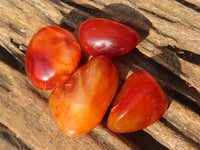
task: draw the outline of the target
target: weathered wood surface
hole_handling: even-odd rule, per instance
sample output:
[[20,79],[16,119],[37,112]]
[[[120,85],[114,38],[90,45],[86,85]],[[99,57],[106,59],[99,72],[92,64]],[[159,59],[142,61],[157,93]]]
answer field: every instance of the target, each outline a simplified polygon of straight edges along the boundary
[[[46,0],[1,0],[0,3],[0,149],[68,149],[137,149],[200,149],[200,66],[200,4],[199,0],[144,0],[140,1],[132,0],[99,0],[95,1],[83,0],[54,0],[50,1]],[[63,27],[71,31],[77,38],[77,31],[80,23],[86,19],[93,17],[100,17],[112,19],[126,24],[134,28],[140,33],[142,40],[135,50],[127,55],[113,59],[120,73],[121,84],[130,73],[140,69],[145,70],[152,74],[161,85],[169,98],[170,102],[168,110],[160,120],[142,131],[128,134],[114,134],[107,129],[104,122],[89,133],[83,136],[75,138],[70,138],[63,134],[58,128],[50,112],[48,104],[48,96],[50,91],[42,91],[37,89],[32,86],[27,77],[24,70],[24,59],[26,47],[34,33],[41,28],[48,25],[55,25]]]

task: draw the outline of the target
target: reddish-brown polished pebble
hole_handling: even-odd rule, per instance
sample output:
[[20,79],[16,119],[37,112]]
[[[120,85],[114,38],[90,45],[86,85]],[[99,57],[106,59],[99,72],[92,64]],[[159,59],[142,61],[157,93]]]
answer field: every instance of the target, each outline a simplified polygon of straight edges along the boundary
[[139,130],[144,128],[148,126],[159,119],[164,113],[166,110],[168,105],[168,101],[163,91],[159,85],[156,81],[151,75],[144,71],[138,71],[134,73],[125,81],[125,82],[120,91],[116,97],[115,101],[114,99],[114,104],[109,115],[107,123],[108,128],[115,132],[122,133],[131,132]]
[[104,55],[110,57],[116,57],[127,53],[134,49],[139,42],[140,41],[140,37],[138,33],[136,31],[129,27],[123,24],[113,21],[105,19],[99,18],[95,18],[93,19],[89,19],[82,23],[79,29],[79,37],[80,43],[83,49],[88,53],[94,56],[100,55]]
[[77,67],[80,61],[81,54],[81,50],[79,44],[73,35],[68,31],[62,28],[55,26],[48,26],[39,30],[32,38],[28,46],[26,53],[25,63],[26,69],[27,74],[31,81],[37,88],[42,89],[49,90],[47,89],[52,89],[61,85],[68,79],[69,75],[73,73]]
[[69,78],[65,84],[60,87],[56,88],[51,94],[49,100],[50,107],[57,123],[61,130],[66,134],[71,137],[79,136],[88,132],[100,123],[102,119],[116,92],[118,85],[118,74],[114,64],[110,59],[104,56],[97,56],[81,67]]

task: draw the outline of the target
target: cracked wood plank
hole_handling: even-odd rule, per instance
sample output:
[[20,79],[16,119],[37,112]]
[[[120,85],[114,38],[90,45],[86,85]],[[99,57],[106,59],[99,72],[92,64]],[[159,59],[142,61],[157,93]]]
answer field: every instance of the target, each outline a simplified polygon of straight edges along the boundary
[[[145,0],[141,1],[129,0],[124,1],[120,0],[100,0],[96,1],[84,0],[56,0],[52,1],[42,0],[27,1],[17,0],[2,0],[0,4],[0,71],[0,138],[1,148],[6,149],[8,148],[27,149],[126,149],[198,149],[200,140],[199,131],[199,127],[200,121],[199,117],[200,95],[200,65],[199,60],[200,56],[200,29],[200,23],[199,4],[198,0],[191,1],[187,0],[182,1],[176,0],[159,1],[153,0]],[[152,148],[150,143],[148,147],[144,147],[141,140],[136,142],[119,134],[115,134],[106,129],[104,122],[89,133],[81,137],[75,138],[68,138],[58,129],[51,115],[48,105],[48,92],[41,91],[34,88],[28,80],[25,74],[24,67],[24,59],[26,47],[34,33],[41,28],[48,25],[55,25],[63,27],[71,31],[77,38],[77,31],[80,23],[86,19],[93,17],[101,17],[115,20],[126,24],[136,29],[142,37],[142,42],[136,47],[140,51],[135,50],[127,55],[114,59],[114,61],[120,73],[121,83],[123,82],[129,73],[141,69],[145,70],[154,76],[164,89],[170,99],[171,103],[166,113],[161,120],[144,130],[161,144]]]

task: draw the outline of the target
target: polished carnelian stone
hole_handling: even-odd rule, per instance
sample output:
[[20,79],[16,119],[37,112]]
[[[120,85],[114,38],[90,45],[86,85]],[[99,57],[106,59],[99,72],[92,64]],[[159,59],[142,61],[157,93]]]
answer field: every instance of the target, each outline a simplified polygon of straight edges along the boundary
[[68,31],[62,28],[55,26],[48,26],[39,30],[32,38],[28,46],[26,53],[25,63],[26,69],[27,74],[31,81],[37,88],[42,89],[49,90],[47,89],[52,89],[59,86],[67,80],[70,74],[72,74],[77,68],[80,61],[81,53],[80,45],[72,34]]
[[115,132],[122,133],[131,132],[139,130],[144,128],[148,126],[159,119],[164,113],[166,110],[168,105],[168,101],[163,91],[159,85],[156,81],[151,75],[144,71],[138,71],[134,73],[125,81],[125,82],[120,91],[116,97],[115,101],[114,99],[114,104],[109,115],[107,123],[108,128]]
[[127,53],[134,49],[139,42],[140,41],[140,37],[138,33],[133,29],[123,24],[113,21],[105,19],[99,18],[95,18],[93,19],[89,19],[82,23],[79,29],[79,37],[80,43],[83,49],[88,53],[94,56],[100,55],[104,55],[110,57],[116,57]]
[[92,130],[96,126],[100,123],[117,90],[119,80],[117,71],[115,66],[112,61],[108,58],[104,56],[99,56],[92,58],[89,62],[85,64],[81,67],[67,80],[65,84],[55,89],[51,94],[49,98],[49,102],[51,110],[58,125],[62,131],[66,134],[71,137],[79,136],[88,132]]

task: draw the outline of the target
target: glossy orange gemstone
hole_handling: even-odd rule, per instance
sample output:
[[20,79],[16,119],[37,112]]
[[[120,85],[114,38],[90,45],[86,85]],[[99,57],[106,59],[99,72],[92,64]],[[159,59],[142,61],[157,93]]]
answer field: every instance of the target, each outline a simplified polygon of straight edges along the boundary
[[94,56],[100,55],[104,55],[110,57],[116,57],[127,53],[134,49],[139,42],[140,41],[140,37],[138,33],[133,29],[123,24],[113,21],[105,19],[97,18],[93,18],[95,19],[89,19],[82,23],[79,29],[79,37],[80,43],[83,49],[88,53]]
[[41,29],[33,36],[28,46],[26,53],[25,63],[26,69],[27,74],[31,81],[37,88],[42,89],[49,90],[47,89],[52,89],[59,86],[65,82],[68,78],[77,68],[80,61],[81,55],[81,50],[79,44],[73,35],[68,31],[62,28],[55,26],[49,26]]
[[112,108],[108,118],[107,123],[108,128],[115,132],[122,133],[131,132],[139,130],[144,128],[148,126],[156,121],[163,115],[166,110],[168,105],[168,101],[163,91],[159,85],[156,81],[151,75],[144,71],[138,71],[134,73],[125,81],[125,82],[120,91],[116,97],[115,101],[114,99],[114,104]]
[[49,100],[51,110],[58,125],[63,132],[69,136],[72,137],[78,136],[86,133],[90,131],[101,122],[102,119],[116,92],[118,85],[118,74],[115,66],[112,61],[108,58],[104,56],[99,56],[92,58],[89,62],[85,64],[76,71],[69,79],[65,84],[60,87],[56,88],[51,94]]

